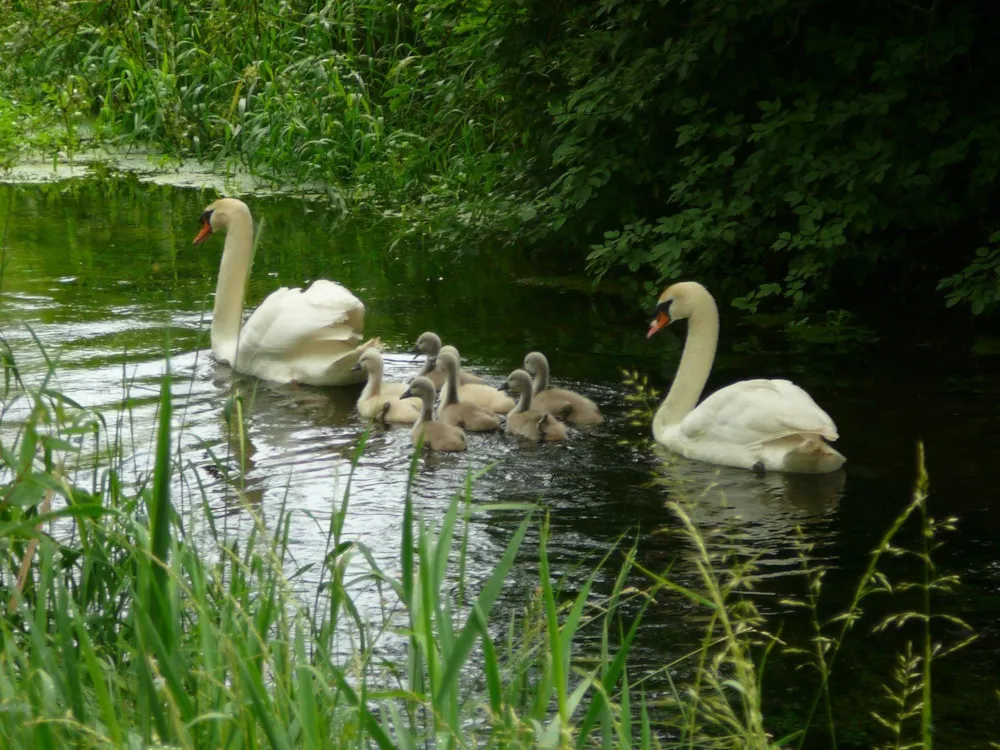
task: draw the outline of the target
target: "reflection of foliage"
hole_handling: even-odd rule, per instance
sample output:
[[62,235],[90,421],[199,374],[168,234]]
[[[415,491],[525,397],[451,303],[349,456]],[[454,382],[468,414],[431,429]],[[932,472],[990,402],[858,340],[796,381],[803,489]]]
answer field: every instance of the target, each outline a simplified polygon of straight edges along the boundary
[[[541,350],[575,352],[614,352],[617,360],[630,361],[649,354],[643,338],[622,336],[623,320],[633,322],[632,311],[612,295],[573,290],[554,294],[549,289],[513,283],[509,257],[484,245],[481,253],[458,256],[428,253],[406,238],[390,251],[394,221],[343,220],[311,203],[285,197],[248,198],[256,221],[267,223],[255,257],[247,298],[248,310],[280,286],[300,286],[316,278],[333,278],[358,293],[367,304],[366,331],[382,336],[391,348],[410,349],[419,333],[430,328],[462,347],[464,356],[505,367],[523,359],[526,344]],[[145,183],[134,176],[112,176],[102,180],[69,180],[51,184],[0,186],[0,224],[6,211],[10,216],[3,291],[33,294],[59,288],[60,303],[43,312],[46,319],[76,324],[108,318],[109,312],[131,304],[141,295],[145,309],[202,313],[207,328],[223,242],[219,237],[196,248],[190,245],[201,211],[217,195]],[[161,328],[138,326],[110,333],[98,332],[62,343],[84,357],[87,352],[155,351],[163,344]],[[605,378],[617,371],[607,359],[572,356],[559,366],[562,376],[573,379]],[[200,333],[183,325],[175,328],[170,339],[179,346],[196,347]],[[71,284],[54,281],[67,275],[76,278]]]
[[807,344],[824,344],[840,348],[846,348],[859,343],[871,344],[878,340],[873,330],[854,321],[856,316],[845,310],[828,311],[824,320],[814,321],[807,317],[792,321],[784,329],[791,339],[798,339]]

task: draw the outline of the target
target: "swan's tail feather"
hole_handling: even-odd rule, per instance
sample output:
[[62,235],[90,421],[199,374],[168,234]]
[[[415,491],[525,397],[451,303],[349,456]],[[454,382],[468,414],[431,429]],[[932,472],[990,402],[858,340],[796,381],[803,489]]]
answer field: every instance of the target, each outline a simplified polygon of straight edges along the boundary
[[759,448],[767,443],[792,437],[801,437],[804,441],[817,440],[826,445],[824,441],[828,441],[832,442],[837,440],[839,436],[836,432],[831,432],[828,430],[804,431],[800,429],[791,429],[784,431],[769,434],[747,444],[746,448]]
[[801,443],[785,455],[783,470],[798,473],[807,473],[822,474],[836,471],[842,467],[846,461],[845,457],[819,436],[805,436]]
[[362,382],[368,377],[363,369],[356,371],[352,369],[358,362],[361,355],[364,351],[370,348],[382,349],[382,343],[380,337],[375,337],[334,360],[327,369],[325,380],[331,385],[350,385]]

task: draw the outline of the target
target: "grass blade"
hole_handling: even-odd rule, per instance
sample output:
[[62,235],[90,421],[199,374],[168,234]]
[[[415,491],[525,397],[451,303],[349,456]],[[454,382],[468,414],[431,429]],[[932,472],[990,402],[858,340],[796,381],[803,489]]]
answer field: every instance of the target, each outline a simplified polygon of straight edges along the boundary
[[470,654],[479,630],[479,622],[485,620],[486,616],[491,610],[509,573],[531,521],[530,516],[522,521],[473,606],[477,610],[475,616],[468,619],[455,643],[454,649],[444,665],[440,679],[440,695],[435,697],[437,703],[442,703],[445,691],[457,688],[456,682],[460,670]]

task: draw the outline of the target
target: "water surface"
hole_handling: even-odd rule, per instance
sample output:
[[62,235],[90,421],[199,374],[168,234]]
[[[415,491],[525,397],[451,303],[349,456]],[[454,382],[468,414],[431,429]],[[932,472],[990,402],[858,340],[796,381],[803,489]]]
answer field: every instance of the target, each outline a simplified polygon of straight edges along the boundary
[[[775,616],[786,611],[780,598],[801,592],[798,552],[806,541],[835,569],[826,582],[833,606],[839,607],[877,540],[908,501],[914,478],[916,441],[925,440],[933,486],[932,514],[959,516],[960,527],[938,559],[944,570],[963,575],[964,587],[938,604],[965,617],[982,636],[973,646],[939,665],[939,736],[971,747],[1000,728],[995,690],[1000,672],[1000,510],[995,489],[1000,478],[997,359],[926,346],[908,330],[905,345],[887,346],[894,334],[867,320],[878,340],[808,342],[808,337],[786,335],[738,313],[724,311],[722,342],[709,389],[748,377],[788,377],[805,387],[834,418],[842,436],[837,447],[849,458],[846,473],[823,478],[766,476],[665,459],[645,443],[649,427],[629,424],[621,368],[644,371],[656,387],[668,387],[679,353],[684,329],[645,340],[647,312],[626,295],[539,279],[540,269],[489,247],[468,247],[460,256],[433,252],[417,243],[394,243],[388,226],[346,222],[320,205],[288,198],[244,196],[264,228],[247,297],[251,308],[280,285],[300,286],[322,276],[348,285],[368,306],[366,332],[385,341],[388,379],[405,380],[418,368],[408,351],[421,331],[432,330],[460,348],[466,365],[495,385],[534,348],[548,354],[556,383],[585,392],[599,404],[609,420],[562,445],[528,446],[499,435],[470,435],[468,454],[424,457],[417,479],[418,510],[427,518],[438,517],[469,471],[495,466],[475,487],[475,503],[532,502],[551,514],[553,569],[573,581],[622,537],[638,540],[640,564],[659,571],[672,563],[680,580],[696,583],[666,501],[675,496],[700,497],[699,516],[709,529],[726,529],[725,544],[758,557],[763,575],[754,595],[761,610]],[[364,423],[353,412],[358,388],[324,389],[254,382],[215,362],[207,348],[207,330],[222,238],[191,247],[201,210],[215,195],[121,180],[0,187],[0,220],[7,221],[0,328],[28,377],[44,368],[32,334],[59,364],[56,387],[88,407],[112,412],[129,394],[136,454],[130,469],[137,481],[150,470],[153,426],[165,344],[170,348],[182,456],[208,488],[215,512],[233,534],[247,526],[234,486],[214,472],[212,456],[232,453],[222,406],[236,387],[251,401],[246,493],[266,521],[283,502],[293,513],[293,553],[299,565],[322,558],[328,514],[337,506]],[[395,569],[410,450],[406,428],[376,429],[355,474],[345,537],[365,542],[388,569]],[[843,655],[840,712],[864,731],[870,698],[891,669],[890,637],[869,637],[861,626]],[[650,674],[697,643],[703,617],[680,599],[666,598],[651,609],[637,645],[638,667]],[[487,575],[523,514],[511,510],[477,514],[470,535],[471,581]],[[793,715],[802,708],[797,674],[779,664],[771,670],[775,701]],[[536,560],[524,553],[508,585],[504,607],[519,607],[529,592]],[[616,571],[614,560],[596,588],[609,591]],[[196,496],[191,487],[177,487],[181,509]],[[652,678],[651,695],[664,686],[661,678]]]

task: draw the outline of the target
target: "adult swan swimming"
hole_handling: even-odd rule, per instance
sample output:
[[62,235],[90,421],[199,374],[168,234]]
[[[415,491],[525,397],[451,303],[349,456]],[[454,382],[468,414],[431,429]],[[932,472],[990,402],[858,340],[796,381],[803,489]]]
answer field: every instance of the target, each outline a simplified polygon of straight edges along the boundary
[[224,198],[209,204],[201,216],[202,228],[193,241],[198,246],[214,232],[225,231],[226,235],[216,291],[211,329],[212,350],[218,359],[228,363],[239,372],[276,382],[294,382],[322,386],[358,383],[365,377],[364,371],[351,371],[364,350],[379,343],[377,338],[361,344],[365,311],[364,304],[342,285],[326,280],[317,280],[306,290],[283,287],[270,294],[241,327],[246,286],[253,260],[253,220],[247,204],[235,198]]
[[680,282],[667,288],[660,297],[647,339],[674,320],[689,319],[688,332],[681,360],[670,391],[654,416],[653,431],[656,440],[671,450],[693,460],[754,470],[819,474],[837,471],[845,462],[845,458],[826,442],[838,439],[837,428],[831,419],[803,389],[786,380],[745,380],[716,391],[695,408],[710,373],[717,348],[719,325],[718,311],[714,298],[700,283]]

